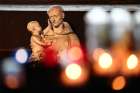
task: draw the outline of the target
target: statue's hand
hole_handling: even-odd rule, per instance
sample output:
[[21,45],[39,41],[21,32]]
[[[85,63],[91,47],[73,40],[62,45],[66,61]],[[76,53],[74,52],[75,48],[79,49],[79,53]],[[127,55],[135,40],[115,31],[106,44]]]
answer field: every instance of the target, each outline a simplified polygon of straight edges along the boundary
[[48,26],[52,27],[50,26],[52,26],[50,19],[48,19]]
[[48,26],[50,29],[54,29],[53,28],[52,24],[49,18],[48,21]]
[[44,40],[45,36],[46,35],[41,34],[42,39]]

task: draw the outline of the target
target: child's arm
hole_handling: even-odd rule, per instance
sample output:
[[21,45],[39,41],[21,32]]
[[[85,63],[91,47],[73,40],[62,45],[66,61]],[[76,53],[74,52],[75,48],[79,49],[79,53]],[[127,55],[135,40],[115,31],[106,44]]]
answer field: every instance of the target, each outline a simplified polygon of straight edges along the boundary
[[34,42],[42,46],[46,46],[46,44],[42,41],[35,37],[32,37],[33,42]]
[[32,37],[33,41],[34,42],[39,45],[42,46],[48,46],[52,45],[52,42],[47,43],[49,42],[44,42],[35,37]]

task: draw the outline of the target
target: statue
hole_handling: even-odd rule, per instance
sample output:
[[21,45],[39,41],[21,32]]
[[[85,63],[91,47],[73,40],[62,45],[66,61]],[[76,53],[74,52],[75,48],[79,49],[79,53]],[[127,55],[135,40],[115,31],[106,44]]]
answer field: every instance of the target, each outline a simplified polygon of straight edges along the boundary
[[76,34],[73,32],[71,27],[68,22],[64,22],[63,20],[65,15],[63,10],[60,6],[56,5],[55,5],[51,7],[50,7],[47,12],[49,18],[48,21],[48,26],[43,30],[42,34],[39,35],[42,37],[43,45],[47,46],[48,47],[43,47],[43,46],[41,47],[45,50],[42,51],[43,57],[46,61],[46,57],[47,57],[47,61],[49,60],[53,61],[57,61],[60,57],[60,56],[62,53],[64,51],[72,47],[76,46],[80,47],[80,42]]

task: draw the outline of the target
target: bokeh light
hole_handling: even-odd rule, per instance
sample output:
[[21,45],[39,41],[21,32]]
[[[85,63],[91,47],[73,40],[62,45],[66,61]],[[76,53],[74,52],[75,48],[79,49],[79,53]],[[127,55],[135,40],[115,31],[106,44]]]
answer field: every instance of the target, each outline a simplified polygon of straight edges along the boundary
[[128,69],[133,70],[131,69],[135,69],[138,65],[138,58],[133,54],[129,56],[127,60],[127,65]]
[[132,18],[130,14],[127,10],[120,8],[116,8],[112,9],[110,14],[111,18],[112,25],[111,38],[112,41],[115,42],[121,39],[122,36],[123,38],[124,33],[130,31],[132,31],[133,27],[133,25]]
[[101,50],[103,51],[99,51],[102,53],[99,53],[98,58],[98,59],[93,62],[92,65],[93,71],[94,73],[92,74],[94,74],[107,77],[114,75],[116,74],[114,73],[117,73],[120,68],[119,67],[120,64],[118,62],[114,61],[114,59],[111,54],[108,53],[108,52]]
[[118,76],[114,78],[112,82],[112,89],[115,90],[122,90],[126,85],[126,80],[124,76]]
[[79,78],[80,78],[82,71],[80,65],[76,64],[71,64],[67,66],[65,71],[66,75],[69,79],[75,80]]
[[21,64],[20,66],[17,62],[16,64],[16,61],[12,58],[7,58],[3,60],[2,67],[2,72],[5,74],[11,74],[12,72],[12,74],[21,72],[22,70]]
[[140,24],[140,11],[136,11],[134,14],[134,19],[136,23],[136,24]]
[[122,69],[121,70],[123,73],[124,74],[128,76],[133,76],[131,75],[136,76],[139,74],[140,70],[140,66],[138,57],[134,54],[130,54],[127,58],[125,62],[122,62],[124,63],[120,65],[122,65]]
[[27,62],[28,56],[28,51],[27,53],[26,49],[21,48],[17,50],[15,54],[15,59],[18,61],[16,62],[23,63]]
[[133,17],[134,19],[135,27],[133,32],[135,43],[135,47],[138,53],[140,50],[140,43],[139,45],[140,39],[140,10],[139,10],[135,12],[134,13]]
[[108,12],[102,7],[93,7],[93,9],[92,9],[86,13],[85,17],[86,27],[86,40],[87,52],[89,53],[87,53],[91,60],[92,56],[93,58],[93,54],[92,52],[97,48],[108,48],[109,40],[109,29],[108,29],[110,25],[110,17]]
[[97,48],[95,49],[94,50],[92,56],[94,61],[98,61],[101,54],[105,52],[105,50],[101,48]]
[[66,70],[63,70],[60,76],[61,82],[62,80],[63,85],[71,87],[80,86],[84,85],[88,79],[89,75],[89,73],[88,69],[85,65],[81,65],[73,63],[71,64],[70,64],[64,69]]
[[105,10],[104,8],[100,7],[95,7],[92,9],[86,14],[85,19],[87,21],[91,24],[104,24],[108,22],[109,22],[109,15]]
[[73,62],[69,59],[68,54],[68,50],[63,50],[59,55],[59,63],[63,69],[64,68],[69,64]]
[[68,57],[69,57],[71,61],[77,61],[83,58],[83,53],[80,47],[75,47],[77,46],[70,48],[68,51]]
[[5,78],[4,82],[7,87],[11,89],[15,89],[19,88],[20,84],[20,82],[18,78],[16,76],[12,75],[7,75]]
[[104,53],[100,55],[99,60],[99,64],[101,68],[106,69],[111,67],[112,63],[112,58],[108,53]]
[[[111,11],[111,17],[113,22],[117,24],[117,23],[121,23],[122,24],[121,22],[129,24],[131,24],[131,16],[129,12],[125,9],[121,8],[113,8]],[[125,25],[125,24],[124,23],[124,25]]]
[[14,89],[21,88],[21,85],[23,85],[25,81],[25,75],[24,70],[21,64],[17,63],[17,61],[13,58],[7,58],[2,61],[2,66],[1,64],[2,68],[2,76],[3,78],[2,79],[5,86],[10,89]]

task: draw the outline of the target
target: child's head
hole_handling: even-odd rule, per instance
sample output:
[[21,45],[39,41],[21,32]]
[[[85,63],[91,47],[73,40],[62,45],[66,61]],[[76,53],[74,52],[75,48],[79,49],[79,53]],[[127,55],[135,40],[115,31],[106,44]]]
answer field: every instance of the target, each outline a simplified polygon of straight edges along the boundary
[[40,32],[42,29],[39,23],[40,22],[34,21],[30,21],[27,25],[28,32],[29,31],[32,33],[36,32]]

